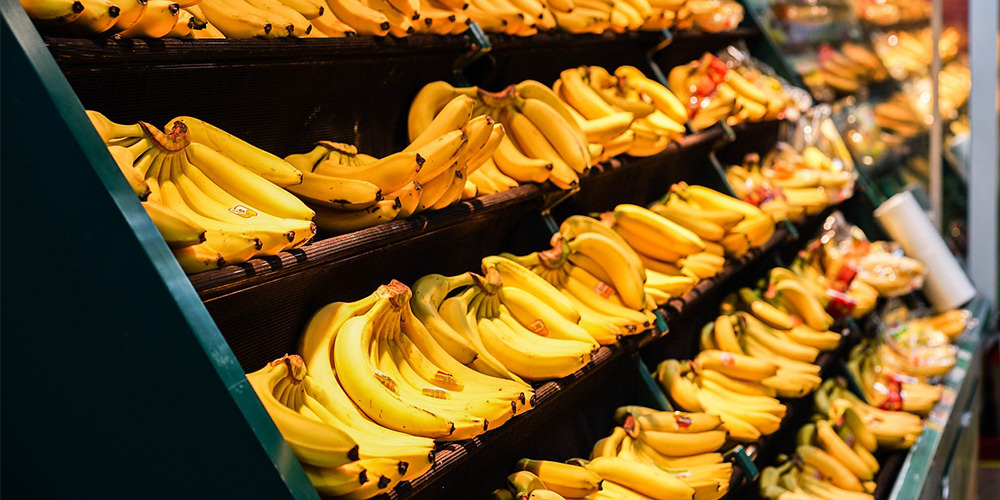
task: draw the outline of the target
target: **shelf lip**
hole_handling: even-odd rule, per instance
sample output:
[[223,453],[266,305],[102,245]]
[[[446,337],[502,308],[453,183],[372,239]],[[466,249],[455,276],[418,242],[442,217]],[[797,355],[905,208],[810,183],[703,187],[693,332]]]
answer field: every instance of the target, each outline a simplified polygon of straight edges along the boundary
[[[465,201],[454,206],[350,233],[325,238],[294,250],[283,252],[276,256],[252,259],[246,262],[188,276],[203,302],[234,291],[311,268],[375,250],[381,246],[417,236],[430,229],[443,229],[462,223],[470,217],[494,212],[519,205],[540,204],[544,196],[561,192],[552,185],[526,184],[514,189]],[[658,155],[642,158],[618,157],[596,167],[586,176],[581,179],[581,183],[592,183],[611,172],[653,164],[685,149],[700,146],[721,139],[722,133],[716,126],[705,131],[683,137]],[[737,132],[754,127],[769,127],[773,122],[768,121],[740,125],[734,128]]]
[[404,55],[428,52],[445,52],[459,54],[467,50],[471,44],[469,36],[464,35],[415,35],[404,38],[370,36],[338,38],[228,39],[139,39],[117,40],[109,38],[80,38],[42,37],[59,65],[68,67],[143,62],[174,64],[278,61],[285,62],[328,59],[334,57],[355,59],[391,55]]
[[[403,38],[366,36],[338,38],[226,39],[148,39],[76,38],[44,36],[43,40],[58,63],[65,67],[108,65],[142,62],[164,64],[263,62],[290,62],[328,59],[332,57],[351,59],[368,59],[379,56],[401,56],[423,53],[453,53],[457,56],[471,49],[474,42],[468,34],[452,35],[436,35],[418,34]],[[551,31],[528,37],[487,33],[494,49],[543,49],[562,46],[587,46],[623,43],[655,44],[664,36],[658,31],[638,31],[622,33],[586,34],[573,34],[557,31]],[[674,40],[732,39],[758,36],[761,32],[755,27],[740,27],[733,30],[714,34],[691,30],[674,33]]]

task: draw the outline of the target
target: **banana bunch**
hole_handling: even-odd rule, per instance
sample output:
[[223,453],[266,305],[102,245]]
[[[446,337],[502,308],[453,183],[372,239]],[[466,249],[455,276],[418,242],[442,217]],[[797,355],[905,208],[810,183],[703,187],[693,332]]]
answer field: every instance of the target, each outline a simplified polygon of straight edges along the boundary
[[496,499],[512,499],[557,500],[563,499],[593,498],[602,491],[603,480],[599,475],[582,466],[543,460],[534,460],[525,458],[518,461],[515,467],[516,471],[507,477],[506,488],[495,490],[490,497]]
[[355,146],[321,140],[310,152],[290,155],[284,159],[303,172],[303,183],[288,188],[316,211],[315,221],[321,230],[332,233],[345,233],[403,218],[429,210],[441,209],[478,194],[475,186],[469,191],[469,177],[486,163],[505,135],[503,126],[496,123],[488,114],[471,118],[473,100],[464,96],[458,96],[446,105],[423,132],[402,151],[381,158],[359,153]]
[[642,332],[652,327],[655,317],[651,312],[656,306],[654,297],[660,294],[667,296],[688,290],[693,284],[690,278],[659,276],[647,287],[647,273],[639,257],[622,237],[599,221],[585,216],[573,216],[562,222],[559,232],[552,237],[552,249],[523,256],[501,255],[529,269],[559,290],[581,315],[580,324],[601,344],[615,343],[618,337]]
[[930,125],[932,118],[917,111],[910,97],[901,92],[896,92],[888,99],[875,105],[874,112],[876,124],[882,129],[886,129],[904,138],[912,137],[926,130]]
[[[766,360],[778,366],[777,376],[763,382],[767,386],[776,390],[779,396],[789,398],[802,397],[816,389],[821,383],[819,366],[814,363],[820,351],[833,350],[839,342],[839,335],[818,324],[814,326],[804,322],[781,308],[781,302],[774,300],[770,302],[748,288],[744,288],[723,300],[722,313],[731,316],[727,319],[717,318],[710,332],[704,331],[702,337],[702,349],[716,349]],[[827,316],[818,316],[825,320]]]
[[22,5],[35,23],[48,32],[74,36],[89,36],[105,33],[121,38],[186,38],[201,39],[224,38],[321,38],[363,35],[404,37],[416,33],[445,35],[465,33],[471,21],[465,9],[471,4],[463,0],[186,0],[178,2],[162,0],[22,0]]
[[585,135],[590,151],[593,165],[623,153],[638,157],[650,156],[662,152],[670,142],[684,136],[687,112],[682,102],[669,90],[657,82],[647,78],[640,70],[631,66],[621,66],[612,74],[600,66],[584,66],[563,70],[553,88]]
[[[614,416],[616,426],[609,436],[601,439],[594,445],[590,457],[592,461],[602,457],[619,459],[655,467],[672,475],[694,490],[694,498],[699,500],[718,499],[728,492],[732,471],[732,464],[724,461],[718,450],[726,444],[728,434],[719,416],[706,413],[690,413],[678,411],[660,411],[640,406],[624,406],[617,409]],[[620,483],[610,484],[611,480],[605,476],[604,490],[624,488],[636,491],[632,486]]]
[[910,367],[909,363],[897,361],[892,367],[886,360],[891,354],[869,342],[863,342],[851,350],[847,364],[848,371],[863,392],[867,402],[877,407],[907,412],[922,416],[928,415],[942,396],[942,386],[929,384],[920,380],[934,376],[941,376],[953,366],[954,360],[915,371],[918,376],[901,370]]
[[810,145],[799,151],[783,143],[766,157],[762,165],[757,154],[753,153],[746,155],[743,166],[737,165],[730,166],[726,173],[727,179],[739,197],[756,205],[769,214],[775,221],[786,219],[797,221],[809,215],[816,215],[838,200],[845,199],[851,195],[857,175],[853,168],[853,163],[844,162],[837,154],[837,162],[815,145]]
[[393,432],[366,420],[364,421],[379,431],[360,430],[341,415],[354,413],[359,421],[364,419],[350,401],[339,395],[324,390],[308,372],[305,361],[299,355],[286,355],[247,375],[247,379],[284,438],[302,464],[309,479],[322,495],[366,499],[387,491],[400,482],[418,477],[430,469],[433,456],[433,440]]
[[194,273],[244,261],[256,256],[269,256],[308,243],[316,233],[312,210],[279,186],[287,187],[302,181],[302,173],[284,161],[245,142],[211,125],[191,117],[179,117],[173,120],[168,135],[145,121],[131,126],[112,122],[99,112],[88,111],[88,116],[107,146],[114,159],[185,272]]
[[460,97],[474,102],[472,116],[490,115],[502,124],[508,135],[495,138],[491,154],[482,154],[483,168],[471,173],[468,179],[477,190],[485,194],[507,190],[521,183],[550,181],[560,189],[570,189],[579,183],[579,175],[587,172],[591,164],[591,158],[584,133],[560,99],[546,86],[531,79],[509,87],[496,94],[474,87],[456,88],[442,81],[430,83],[419,92],[411,106],[408,119],[408,129],[411,140],[427,135],[433,121],[448,110],[447,104]]
[[668,85],[687,108],[691,127],[695,130],[704,130],[723,120],[732,125],[747,121],[757,121],[780,118],[790,101],[778,80],[757,70],[745,67],[729,68],[726,63],[711,54],[707,53],[700,59],[673,68],[668,75]]
[[413,439],[397,439],[402,434],[443,441],[467,439],[502,425],[512,417],[530,409],[533,396],[530,386],[519,380],[487,375],[467,365],[469,361],[457,359],[431,333],[436,325],[425,326],[415,315],[410,289],[395,280],[368,297],[353,303],[334,303],[323,308],[313,317],[302,340],[301,348],[311,373],[321,388],[336,396],[340,415],[362,439],[379,443],[386,435],[390,438],[380,450],[395,456],[413,452]]
[[832,421],[837,422],[842,421],[851,429],[856,441],[862,441],[865,448],[905,449],[911,447],[923,432],[923,423],[920,417],[911,413],[878,408],[867,403],[850,391],[842,379],[827,379],[814,394],[815,409],[818,414],[826,416]]
[[706,187],[680,182],[671,186],[667,194],[656,203],[650,206],[650,210],[693,232],[701,238],[705,246],[705,252],[737,259],[741,258],[751,249],[761,247],[771,239],[775,231],[775,222],[761,209],[751,204]]
[[839,50],[828,46],[820,48],[817,56],[818,60],[818,69],[803,76],[803,81],[812,89],[830,88],[840,94],[853,94],[858,92],[861,87],[870,83],[883,81],[888,78],[888,73],[875,53],[860,44],[849,42],[845,42]]
[[[871,453],[856,444],[852,447],[834,431],[829,421],[821,420],[815,424],[808,424],[800,431],[799,442],[813,442],[817,444],[799,444],[793,457],[779,455],[780,465],[766,467],[761,471],[759,491],[762,497],[774,500],[874,500],[875,483],[872,479],[862,480],[858,474],[870,477],[873,468],[877,472],[879,464]],[[822,433],[836,452],[831,452],[820,446],[817,427],[822,427]],[[855,472],[848,465],[864,472]]]
[[931,329],[945,334],[951,341],[955,341],[965,332],[972,314],[968,310],[960,309],[956,309],[933,316],[915,318],[908,320],[908,326],[917,329]]
[[932,6],[929,0],[883,0],[853,3],[859,18],[869,23],[881,26],[888,26],[904,22],[915,22],[928,20],[932,12]]
[[[881,59],[883,64],[894,79],[902,81],[915,76],[925,76],[929,74],[932,59],[933,35],[930,27],[912,31],[893,31],[881,33],[875,37],[873,43],[875,51]],[[948,27],[943,30],[939,42],[939,52],[943,63],[948,63],[958,54],[962,35],[955,27]]]
[[790,270],[801,279],[799,283],[806,287],[816,299],[820,301],[825,309],[834,310],[830,303],[832,298],[828,290],[839,290],[838,295],[844,296],[853,307],[849,313],[852,318],[859,319],[865,316],[875,308],[881,293],[879,289],[856,276],[850,282],[846,289],[840,290],[843,286],[838,278],[839,273],[856,268],[856,264],[838,248],[836,244],[831,241],[821,245],[819,250],[802,255],[791,264]]
[[731,440],[742,442],[751,442],[777,431],[786,413],[786,407],[775,398],[773,390],[764,383],[775,380],[780,366],[769,361],[731,352],[716,350],[702,350],[694,361],[665,360],[658,365],[655,376],[658,383],[675,408],[690,412],[703,412],[719,416]]
[[[487,257],[483,262],[484,276],[468,273],[452,277],[433,274],[423,277],[415,283],[411,307],[416,318],[422,323],[433,338],[455,359],[487,375],[504,378],[523,384],[522,380],[537,381],[565,377],[588,363],[598,344],[585,329],[578,325],[579,314],[559,293],[541,279],[514,263],[498,257]],[[507,284],[502,281],[507,277],[511,278]]]
[[[725,258],[718,252],[708,251],[706,243],[695,232],[672,220],[648,209],[635,205],[623,204],[617,206],[606,218],[611,224],[611,228],[633,249],[646,270],[646,277],[651,289],[658,290],[653,284],[677,277],[688,277],[692,286],[701,280],[717,275],[725,266]],[[654,299],[658,305],[670,298],[669,292],[661,289],[659,293],[653,292]],[[686,288],[676,291],[685,293],[691,289]]]

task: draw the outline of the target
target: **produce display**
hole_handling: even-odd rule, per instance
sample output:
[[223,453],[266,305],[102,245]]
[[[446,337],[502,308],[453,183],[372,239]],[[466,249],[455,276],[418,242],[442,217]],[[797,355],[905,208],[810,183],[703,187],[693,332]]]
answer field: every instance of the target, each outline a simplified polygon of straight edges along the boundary
[[747,154],[742,165],[732,165],[726,171],[726,177],[731,187],[740,198],[759,207],[777,221],[786,220],[799,221],[809,215],[815,215],[829,206],[850,198],[853,194],[857,175],[850,152],[833,122],[828,116],[826,108],[814,108],[806,113],[783,141],[779,142],[763,159],[756,153]]
[[782,118],[793,103],[778,79],[746,64],[742,65],[728,64],[714,55],[705,53],[702,58],[671,69],[667,78],[670,87],[682,101],[688,111],[692,128],[696,130],[703,130],[723,119],[731,125],[743,122]]

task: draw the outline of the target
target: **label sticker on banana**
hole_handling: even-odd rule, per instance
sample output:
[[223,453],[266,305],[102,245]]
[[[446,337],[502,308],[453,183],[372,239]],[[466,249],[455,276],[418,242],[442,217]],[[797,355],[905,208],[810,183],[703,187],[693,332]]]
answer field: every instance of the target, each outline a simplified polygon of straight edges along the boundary
[[605,299],[609,299],[613,297],[616,293],[613,287],[607,284],[602,281],[598,281],[594,287],[594,291],[600,296]]
[[547,337],[549,336],[549,331],[543,320],[537,319],[528,325],[527,324],[527,328],[534,333],[540,336]]
[[250,208],[243,205],[237,205],[227,210],[236,215],[245,219],[249,219],[257,216],[258,214],[256,211]]

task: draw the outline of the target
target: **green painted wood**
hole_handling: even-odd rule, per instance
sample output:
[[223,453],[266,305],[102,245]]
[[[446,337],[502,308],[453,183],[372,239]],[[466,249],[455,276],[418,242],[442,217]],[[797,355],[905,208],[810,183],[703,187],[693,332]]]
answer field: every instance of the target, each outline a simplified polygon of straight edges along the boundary
[[2,348],[2,491],[4,498],[318,498],[303,471],[261,405],[216,326],[89,123],[82,106],[19,4],[12,0],[0,1],[3,70],[0,109],[2,116],[2,221],[4,232]]

